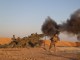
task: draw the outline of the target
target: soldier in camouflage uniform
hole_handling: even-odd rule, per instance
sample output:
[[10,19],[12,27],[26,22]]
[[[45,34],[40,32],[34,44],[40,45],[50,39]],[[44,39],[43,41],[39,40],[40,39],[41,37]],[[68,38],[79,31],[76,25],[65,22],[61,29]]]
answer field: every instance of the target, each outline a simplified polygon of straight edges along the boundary
[[49,51],[52,47],[53,45],[55,50],[53,51],[56,51],[56,43],[60,40],[58,36],[58,34],[55,34],[52,38],[51,36],[51,40],[50,38],[51,42],[50,44]]

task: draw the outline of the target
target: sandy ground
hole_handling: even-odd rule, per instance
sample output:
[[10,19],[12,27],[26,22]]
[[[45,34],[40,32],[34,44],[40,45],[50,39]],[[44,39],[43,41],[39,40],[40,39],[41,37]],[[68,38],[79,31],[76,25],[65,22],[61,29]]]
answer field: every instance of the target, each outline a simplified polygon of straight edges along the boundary
[[54,53],[53,48],[51,52],[47,50],[45,50],[42,48],[1,48],[0,51],[0,60],[80,60],[80,53],[79,55],[80,51],[80,47],[57,47],[57,51],[55,52]]

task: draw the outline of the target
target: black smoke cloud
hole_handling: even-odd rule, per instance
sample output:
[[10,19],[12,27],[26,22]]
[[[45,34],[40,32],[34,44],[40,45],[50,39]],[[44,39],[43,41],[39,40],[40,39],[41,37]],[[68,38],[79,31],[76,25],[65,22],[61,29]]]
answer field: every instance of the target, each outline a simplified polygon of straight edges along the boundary
[[62,31],[66,31],[70,33],[76,34],[80,33],[80,9],[76,11],[70,16],[70,20],[69,18],[65,23],[64,22],[61,26]]
[[79,9],[76,11],[72,14],[71,13],[70,19],[69,19],[64,23],[62,23],[60,27],[60,31],[63,31],[61,32],[65,31],[69,33],[71,33],[77,35],[79,41],[80,39],[80,9]]
[[46,20],[45,18],[45,21],[42,26],[42,29],[41,29],[44,34],[48,36],[52,36],[57,33],[58,33],[58,26],[56,22],[52,19],[49,17],[48,16]]
[[46,19],[42,26],[42,29],[41,29],[44,34],[50,36],[51,36],[58,32],[68,32],[70,34],[71,33],[75,35],[77,35],[78,40],[80,40],[80,9],[76,10],[73,14],[71,14],[69,19],[67,19],[65,23],[64,21],[63,23],[58,25],[54,20],[49,17]]

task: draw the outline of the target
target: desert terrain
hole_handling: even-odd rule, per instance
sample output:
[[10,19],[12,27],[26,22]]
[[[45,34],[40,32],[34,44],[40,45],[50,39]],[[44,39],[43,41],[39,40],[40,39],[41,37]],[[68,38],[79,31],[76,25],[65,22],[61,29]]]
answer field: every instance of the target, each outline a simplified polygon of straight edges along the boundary
[[80,47],[57,47],[57,51],[55,52],[54,52],[52,47],[52,51],[44,50],[43,48],[39,47],[37,48],[1,48],[0,51],[0,60],[80,60]]
[[1,45],[6,44],[7,44],[11,42],[11,38],[4,37],[0,37],[0,44],[3,44]]
[[[80,60],[80,47],[75,47],[76,45],[80,46],[80,43],[77,44],[76,42],[60,41],[56,44],[57,48],[56,47],[56,52],[54,52],[54,46],[49,52],[49,48],[50,42],[51,41],[47,40],[45,42],[46,45],[45,46],[46,49],[44,49],[44,45],[40,46],[42,47],[38,47],[30,48],[32,47],[22,48],[14,48],[16,47],[12,48],[0,48],[0,60]],[[10,43],[11,39],[9,38],[0,38],[0,44],[6,44]]]

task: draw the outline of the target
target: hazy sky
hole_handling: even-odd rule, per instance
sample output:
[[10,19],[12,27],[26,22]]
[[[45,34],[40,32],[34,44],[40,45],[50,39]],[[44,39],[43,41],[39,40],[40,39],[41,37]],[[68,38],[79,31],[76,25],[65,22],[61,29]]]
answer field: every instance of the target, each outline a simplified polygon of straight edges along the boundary
[[80,8],[80,0],[0,0],[0,36],[3,37],[1,36],[8,37],[12,37],[13,33],[14,34],[18,36],[26,36],[32,33],[38,32],[36,33],[41,33],[41,26],[45,20],[46,17],[49,16],[53,19],[58,23],[60,23],[67,20],[68,17],[69,19],[70,14],[74,12],[76,10]]

